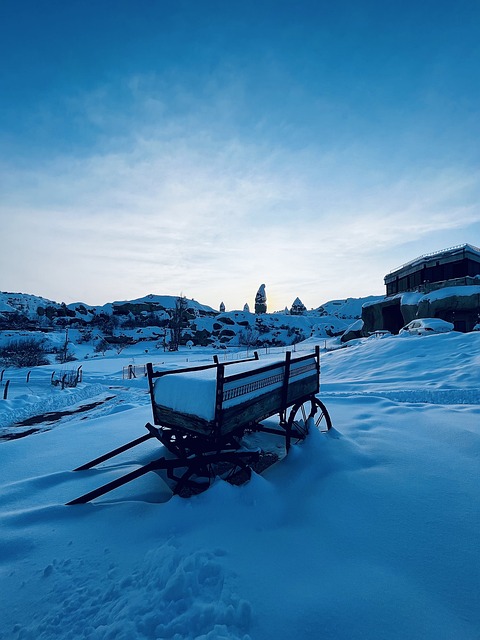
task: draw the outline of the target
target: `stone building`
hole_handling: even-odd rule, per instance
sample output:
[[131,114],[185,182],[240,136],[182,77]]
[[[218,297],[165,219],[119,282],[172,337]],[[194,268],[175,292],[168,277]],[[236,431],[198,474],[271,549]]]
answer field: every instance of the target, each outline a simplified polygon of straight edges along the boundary
[[365,304],[362,310],[365,336],[374,331],[385,330],[396,333],[406,324],[416,318],[437,317],[453,323],[456,330],[464,332],[471,331],[480,320],[480,249],[470,244],[465,244],[421,256],[394,270],[385,276],[386,296],[383,300],[370,304]]

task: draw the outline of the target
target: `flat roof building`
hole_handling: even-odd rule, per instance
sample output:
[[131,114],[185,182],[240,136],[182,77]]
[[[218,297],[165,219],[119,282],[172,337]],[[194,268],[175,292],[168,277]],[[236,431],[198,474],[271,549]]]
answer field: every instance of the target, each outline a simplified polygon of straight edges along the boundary
[[438,283],[443,283],[452,280],[480,275],[480,249],[470,244],[464,244],[421,256],[390,272],[384,279],[386,287],[386,295],[391,296],[401,292],[414,291],[427,291],[438,287]]

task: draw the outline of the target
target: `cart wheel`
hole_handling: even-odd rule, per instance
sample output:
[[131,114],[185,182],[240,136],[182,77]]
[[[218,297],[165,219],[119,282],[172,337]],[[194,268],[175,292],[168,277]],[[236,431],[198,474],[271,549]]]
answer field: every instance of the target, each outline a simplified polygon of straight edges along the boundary
[[291,435],[295,438],[302,440],[307,436],[310,427],[314,427],[318,428],[323,432],[327,432],[332,426],[330,417],[325,405],[315,397],[312,399],[296,403],[292,408],[289,417],[286,429],[291,430]]

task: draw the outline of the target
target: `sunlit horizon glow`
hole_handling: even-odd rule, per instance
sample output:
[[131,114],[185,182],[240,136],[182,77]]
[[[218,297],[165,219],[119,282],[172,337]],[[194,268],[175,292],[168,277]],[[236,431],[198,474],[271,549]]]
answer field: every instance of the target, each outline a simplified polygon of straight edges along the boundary
[[0,42],[3,64],[0,74],[1,220],[0,290],[37,294],[53,300],[97,305],[148,295],[185,295],[215,308],[242,309],[246,302],[252,311],[258,285],[266,283],[269,312],[289,307],[297,295],[309,309],[332,299],[384,294],[384,275],[419,255],[464,243],[480,246],[480,147],[480,5],[474,2],[366,3],[347,2],[340,7],[324,2],[192,2],[123,2],[115,8],[80,3],[18,4],[8,0],[0,9],[5,36]]

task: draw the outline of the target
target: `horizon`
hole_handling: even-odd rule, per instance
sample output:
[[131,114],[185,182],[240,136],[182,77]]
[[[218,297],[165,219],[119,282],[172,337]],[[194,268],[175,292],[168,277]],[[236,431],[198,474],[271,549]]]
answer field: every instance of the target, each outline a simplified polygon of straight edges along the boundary
[[253,308],[256,290],[265,281],[269,308],[284,309],[298,296],[309,310],[330,300],[385,295],[384,275],[418,256],[463,243],[480,246],[480,118],[480,5],[474,1],[413,3],[347,2],[341,6],[312,1],[218,2],[123,0],[116,6],[53,2],[44,7],[28,0],[21,5],[9,0],[2,4],[0,140],[2,180],[0,273],[2,290],[26,292],[69,304],[80,301],[92,306],[145,297],[148,291],[162,291],[161,295],[185,295],[217,309],[222,301],[231,309]]
[[[169,294],[149,293],[137,298],[108,300],[96,304],[92,304],[83,300],[78,300],[68,303],[63,300],[48,298],[39,294],[26,292],[0,291],[0,295],[25,296],[30,296],[43,299],[48,302],[59,304],[64,304],[68,307],[79,305],[84,305],[88,307],[97,307],[101,308],[110,304],[118,304],[132,302],[145,299],[151,296],[158,298],[166,297],[175,298],[179,296]],[[316,310],[324,305],[333,302],[370,298],[375,296],[364,296],[359,298],[349,297],[345,298],[337,298],[326,300],[311,307],[306,307],[307,312]],[[281,314],[285,308],[290,309],[294,301],[284,307],[272,309],[269,304],[267,296],[267,310],[265,315],[272,314]],[[219,314],[220,302],[216,307],[211,305],[204,301],[194,297],[185,296],[188,300],[196,302],[202,306],[210,307]],[[226,306],[225,313],[238,312],[243,312],[244,305],[240,305],[235,307],[230,308]],[[254,304],[249,304],[250,312],[255,315],[254,308]]]

